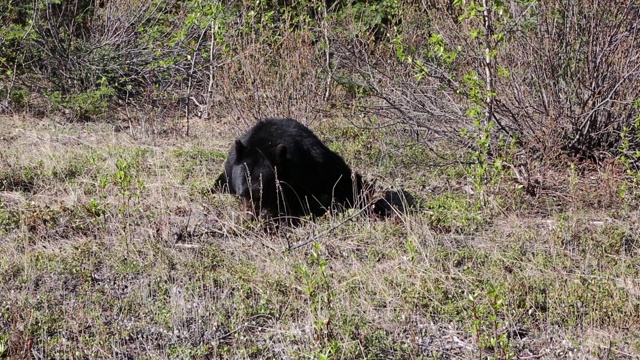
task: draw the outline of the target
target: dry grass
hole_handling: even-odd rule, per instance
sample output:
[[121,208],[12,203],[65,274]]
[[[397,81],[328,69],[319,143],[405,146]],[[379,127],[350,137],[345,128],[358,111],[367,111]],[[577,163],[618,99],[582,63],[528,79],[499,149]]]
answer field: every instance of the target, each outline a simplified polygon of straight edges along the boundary
[[[573,186],[549,208],[544,208],[544,193],[536,200],[503,192],[510,188],[508,177],[481,196],[463,191],[469,181],[460,165],[430,170],[415,170],[431,162],[427,154],[409,147],[387,153],[394,142],[382,133],[349,132],[349,124],[336,128],[331,120],[313,126],[331,147],[338,150],[366,176],[409,189],[422,202],[419,210],[381,222],[349,213],[273,233],[265,232],[260,224],[245,221],[236,202],[230,197],[209,192],[231,139],[244,128],[227,121],[191,122],[193,137],[185,138],[168,131],[123,130],[105,123],[72,124],[15,117],[0,118],[0,286],[0,357],[25,358],[429,358],[441,359],[494,358],[552,359],[561,358],[635,358],[640,356],[640,227],[638,210],[628,201],[593,202],[588,198],[589,178],[568,170],[565,181]],[[288,252],[291,247],[311,239],[317,240]]]

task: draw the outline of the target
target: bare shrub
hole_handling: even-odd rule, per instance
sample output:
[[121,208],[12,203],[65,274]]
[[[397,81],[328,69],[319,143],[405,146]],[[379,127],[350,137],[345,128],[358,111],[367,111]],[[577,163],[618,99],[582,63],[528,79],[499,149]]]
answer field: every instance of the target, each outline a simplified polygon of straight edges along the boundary
[[497,111],[527,143],[549,153],[556,153],[558,149],[582,157],[592,157],[600,151],[613,151],[619,146],[620,132],[624,126],[630,126],[639,114],[632,104],[640,95],[640,49],[637,45],[640,34],[640,7],[633,1],[600,2],[582,1],[572,2],[551,1],[538,3],[529,7],[515,7],[514,16],[519,12],[524,19],[512,33],[512,41],[508,41],[499,61],[511,74],[499,81]]
[[[615,152],[620,144],[620,132],[625,127],[631,127],[640,114],[632,104],[640,95],[640,49],[636,46],[640,27],[639,7],[632,0],[605,4],[585,1],[567,3],[562,1],[540,2],[511,1],[501,5],[493,1],[472,2],[459,6],[447,1],[429,1],[420,7],[407,5],[403,9],[403,22],[389,43],[378,47],[358,39],[335,41],[337,67],[368,95],[372,95],[377,101],[362,101],[363,109],[411,131],[416,137],[428,141],[444,138],[466,146],[478,145],[468,141],[477,138],[460,135],[481,130],[475,122],[474,108],[483,107],[495,125],[491,130],[493,142],[497,140],[500,134],[516,140],[524,148],[551,158],[562,152],[576,156],[592,158],[602,151]],[[474,11],[484,13],[487,17],[473,15]]]
[[[452,87],[445,86],[446,74],[442,72],[440,77],[435,76],[417,80],[413,68],[395,59],[382,56],[369,44],[358,39],[347,40],[336,41],[335,58],[338,63],[336,81],[347,96],[345,103],[355,101],[357,109],[361,109],[379,117],[386,125],[408,130],[415,140],[428,140],[443,139],[460,141],[460,130],[470,125],[469,119],[465,117],[463,106],[457,101],[459,97]],[[371,98],[379,100],[372,102]]]
[[286,31],[280,35],[271,34],[275,39],[258,38],[257,34],[243,34],[238,31],[234,43],[235,48],[230,61],[225,62],[216,73],[212,88],[212,94],[216,99],[211,110],[220,116],[231,116],[241,119],[248,125],[257,119],[275,115],[296,118],[308,122],[314,120],[322,109],[322,95],[324,88],[323,76],[317,72],[316,53],[308,32],[295,32]]

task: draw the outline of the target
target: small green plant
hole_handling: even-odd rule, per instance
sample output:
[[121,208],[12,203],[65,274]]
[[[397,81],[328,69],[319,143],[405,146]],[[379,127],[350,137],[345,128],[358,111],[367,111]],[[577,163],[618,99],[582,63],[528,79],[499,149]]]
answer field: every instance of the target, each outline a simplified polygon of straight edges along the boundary
[[125,159],[118,159],[116,162],[116,171],[113,175],[113,182],[116,186],[121,197],[121,211],[129,206],[130,201],[133,199],[139,198],[140,194],[140,190],[144,190],[144,181],[140,179],[136,179],[133,170],[135,164]]
[[489,284],[486,290],[486,298],[489,303],[481,303],[479,300],[480,294],[468,295],[468,302],[470,307],[471,323],[471,333],[475,336],[480,360],[484,358],[482,354],[484,349],[493,349],[493,355],[488,357],[490,359],[502,359],[504,360],[513,358],[513,353],[508,335],[508,331],[504,330],[506,323],[501,319],[504,309],[504,299],[501,289],[493,284]]
[[8,353],[8,346],[9,338],[8,334],[4,334],[0,336],[0,358],[4,358],[7,357]]
[[3,235],[14,229],[18,228],[20,222],[20,218],[18,214],[14,211],[8,208],[0,200],[0,235]]
[[308,297],[311,304],[311,310],[314,316],[314,338],[326,352],[322,355],[330,359],[336,347],[333,340],[332,321],[332,301],[334,294],[332,287],[330,274],[328,271],[328,260],[321,254],[322,250],[321,244],[317,242],[313,244],[313,249],[307,258],[308,264],[300,265],[297,270],[303,282],[303,290]]
[[27,193],[33,192],[41,180],[46,177],[44,166],[44,162],[41,160],[33,164],[27,165],[19,165],[15,166],[11,165],[5,170],[0,170],[0,191],[19,191]]
[[144,149],[135,149],[131,150],[124,150],[116,155],[115,168],[114,172],[100,175],[97,179],[96,189],[99,195],[98,199],[92,198],[86,206],[84,210],[96,219],[103,218],[107,211],[107,202],[102,202],[110,197],[110,192],[115,189],[117,201],[118,199],[117,212],[118,216],[122,219],[125,227],[125,233],[130,234],[130,226],[136,221],[136,217],[140,209],[140,201],[146,189],[145,182],[141,177],[141,162],[146,153]]
[[90,216],[93,220],[97,220],[101,218],[106,215],[107,211],[106,205],[99,200],[95,198],[91,198],[88,203],[84,205],[84,210],[86,214]]
[[[636,195],[640,184],[640,143],[638,143],[640,136],[640,115],[635,118],[631,126],[624,126],[621,133],[621,144],[619,149],[620,155],[618,160],[623,166],[627,175],[630,179],[630,185],[633,189],[630,190],[628,184],[624,183],[619,191],[619,197],[624,198],[630,191],[632,195]],[[640,109],[640,99],[637,99],[634,105],[635,109]]]
[[430,227],[438,232],[447,233],[470,233],[479,230],[487,221],[484,216],[482,203],[476,199],[470,198],[469,196],[452,193],[447,193],[434,197],[425,203],[425,207],[430,209],[429,219]]

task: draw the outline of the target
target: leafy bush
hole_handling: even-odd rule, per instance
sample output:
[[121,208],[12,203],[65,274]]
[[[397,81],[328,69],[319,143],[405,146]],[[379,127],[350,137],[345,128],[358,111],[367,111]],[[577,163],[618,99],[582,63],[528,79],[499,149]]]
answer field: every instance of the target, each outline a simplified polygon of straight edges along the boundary
[[46,96],[54,110],[59,108],[71,111],[78,118],[89,118],[103,114],[108,106],[114,104],[114,100],[126,101],[143,98],[147,103],[170,95],[165,91],[176,84],[181,85],[187,77],[186,67],[190,64],[187,51],[199,34],[194,22],[183,22],[185,15],[173,0],[160,0],[155,2],[131,1],[112,1],[101,3],[86,1],[60,2],[38,1],[30,3],[10,3],[1,19],[6,26],[0,30],[0,39],[4,39],[0,57],[7,68],[16,70],[0,74],[15,81],[2,89],[5,95],[20,89],[29,89]]

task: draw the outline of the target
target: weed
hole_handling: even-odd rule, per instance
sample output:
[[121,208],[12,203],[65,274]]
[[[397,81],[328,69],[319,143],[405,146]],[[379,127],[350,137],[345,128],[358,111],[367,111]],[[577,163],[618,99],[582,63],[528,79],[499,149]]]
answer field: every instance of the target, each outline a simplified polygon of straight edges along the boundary
[[425,202],[425,207],[430,210],[429,219],[430,226],[435,230],[439,232],[451,232],[461,234],[468,234],[477,231],[487,224],[487,218],[481,202],[474,198],[469,198],[468,196],[452,193],[446,193],[442,195],[433,197]]
[[79,93],[64,95],[59,91],[54,91],[45,94],[55,109],[59,108],[71,111],[76,118],[80,120],[86,121],[105,114],[107,110],[109,103],[115,95],[115,90],[107,84],[107,79],[103,77],[102,79],[98,80],[99,88],[94,90],[88,90]]
[[19,225],[20,219],[18,214],[8,207],[0,200],[0,235],[5,235],[11,231],[16,229]]
[[44,162],[40,161],[33,165],[21,166],[11,166],[9,169],[0,171],[0,188],[4,191],[17,191],[29,193],[37,191],[36,187],[42,180],[46,178],[46,175],[44,171]]
[[[635,143],[640,136],[640,115],[638,115],[630,126],[624,126],[620,135],[621,139],[620,148],[619,150],[621,154],[618,160],[623,166],[627,175],[631,180],[631,184],[623,183],[619,191],[619,197],[624,198],[629,191],[633,197],[637,196],[638,188],[640,185],[640,152]],[[640,99],[637,99],[634,105],[635,109],[640,109]]]
[[488,303],[479,303],[478,298],[479,294],[469,296],[468,298],[472,320],[470,327],[471,332],[476,338],[476,344],[478,348],[478,357],[482,358],[483,349],[490,349],[495,354],[489,359],[509,359],[513,358],[513,354],[509,338],[509,333],[505,323],[502,319],[504,303],[503,290],[496,286],[488,284],[485,295]]
[[323,356],[329,356],[329,354],[334,354],[335,348],[333,328],[332,329],[333,316],[332,301],[335,295],[331,288],[330,273],[327,268],[328,264],[328,260],[321,254],[322,250],[321,245],[317,242],[313,244],[313,249],[308,257],[308,264],[301,265],[296,269],[301,278],[303,286],[303,291],[307,295],[313,317],[314,338],[326,352]]

